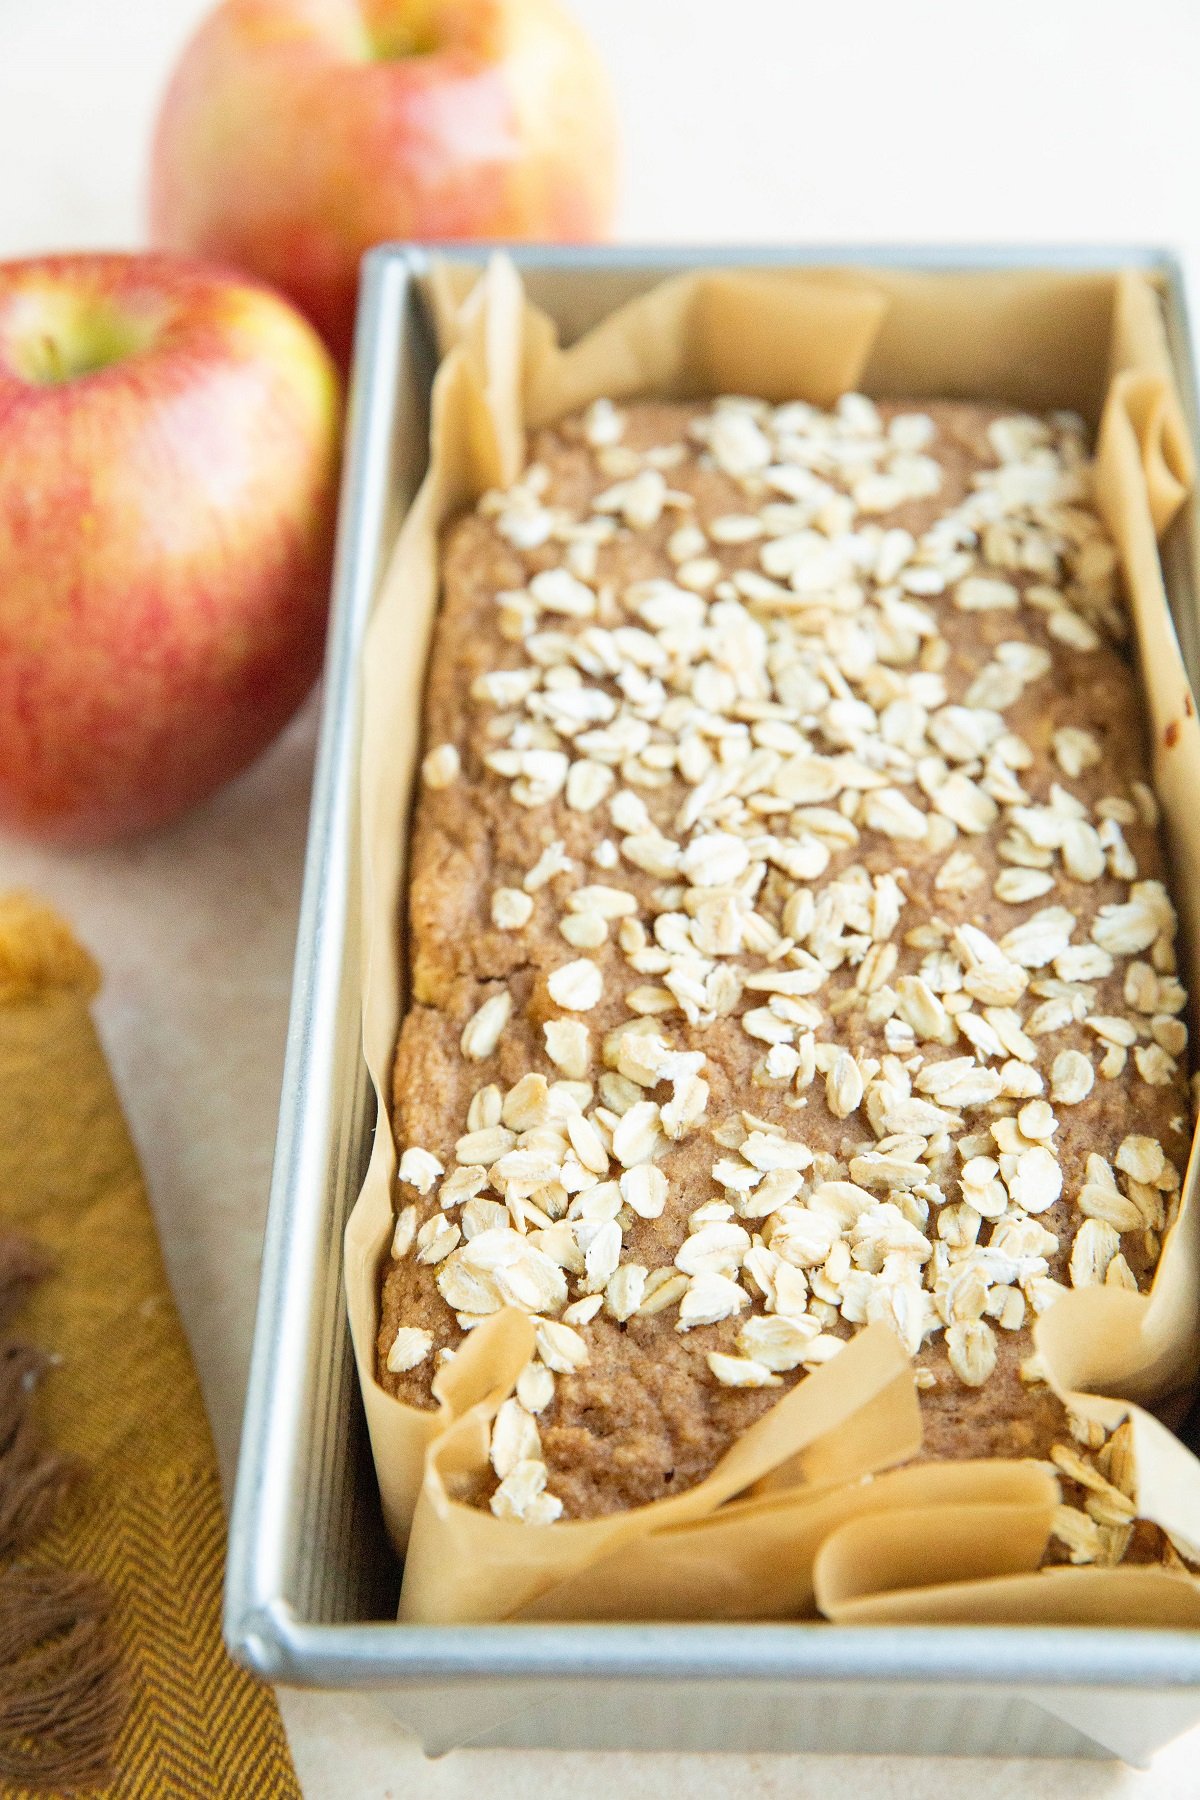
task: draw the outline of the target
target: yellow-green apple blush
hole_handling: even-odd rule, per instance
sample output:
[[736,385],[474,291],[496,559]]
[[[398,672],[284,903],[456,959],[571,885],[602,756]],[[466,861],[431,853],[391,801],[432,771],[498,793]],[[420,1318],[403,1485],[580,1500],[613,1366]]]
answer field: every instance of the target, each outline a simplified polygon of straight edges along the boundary
[[287,303],[254,281],[171,256],[82,254],[0,264],[0,825],[43,840],[73,844],[105,842],[167,822],[246,766],[286,722],[311,686],[322,658],[336,496],[340,403],[338,377],[320,339]]

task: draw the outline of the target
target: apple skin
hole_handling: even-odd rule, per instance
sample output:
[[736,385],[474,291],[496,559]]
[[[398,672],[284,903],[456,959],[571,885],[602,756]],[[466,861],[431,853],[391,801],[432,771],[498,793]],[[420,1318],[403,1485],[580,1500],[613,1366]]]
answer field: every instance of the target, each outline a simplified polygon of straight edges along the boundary
[[585,36],[558,0],[225,0],[200,26],[177,67],[160,110],[152,158],[150,221],[152,242],[246,268],[284,291],[313,320],[343,364],[350,353],[359,262],[366,249],[385,240],[481,239],[587,241],[609,235],[615,200],[616,124],[606,73]]
[[312,685],[322,658],[336,501],[340,403],[338,376],[318,336],[283,300],[239,275],[164,256],[83,254],[0,264],[0,821],[29,836],[72,846],[110,841],[169,821],[246,766],[286,722]]

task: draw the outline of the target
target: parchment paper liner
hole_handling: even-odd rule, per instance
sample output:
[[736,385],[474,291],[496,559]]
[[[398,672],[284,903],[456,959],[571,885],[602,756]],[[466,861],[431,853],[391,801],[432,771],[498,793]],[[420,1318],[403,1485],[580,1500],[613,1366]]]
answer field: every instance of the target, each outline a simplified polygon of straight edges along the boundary
[[[894,1335],[878,1327],[862,1332],[837,1359],[794,1388],[737,1441],[705,1481],[675,1497],[602,1518],[534,1529],[455,1502],[449,1494],[455,1480],[487,1469],[490,1423],[533,1347],[530,1322],[519,1316],[493,1332],[507,1382],[458,1418],[431,1445],[409,1544],[400,1618],[456,1622],[480,1618],[480,1573],[488,1589],[488,1617],[512,1617],[540,1598],[539,1617],[576,1616],[570,1594],[560,1603],[559,1588],[603,1562],[618,1583],[655,1559],[659,1532],[730,1513],[729,1538],[740,1546],[744,1600],[760,1614],[775,1576],[765,1553],[779,1534],[757,1541],[759,1519],[794,1506],[798,1489],[783,1490],[747,1508],[738,1520],[721,1503],[747,1491],[787,1460],[813,1455],[811,1478],[815,1491],[841,1491],[847,1481],[913,1454],[921,1442],[920,1417],[908,1360]],[[694,1556],[686,1572],[697,1591],[665,1582],[671,1608],[691,1598],[699,1617],[739,1616],[721,1607],[729,1592],[728,1571],[713,1559],[698,1566]],[[806,1479],[807,1471],[796,1465],[793,1480]],[[644,1616],[627,1609],[613,1616]],[[451,1537],[454,1558],[445,1561]]]
[[[847,271],[697,274],[662,283],[562,350],[548,320],[526,304],[511,264],[497,258],[476,285],[443,270],[431,290],[445,355],[434,386],[429,473],[404,525],[367,637],[361,786],[364,877],[364,1046],[379,1099],[379,1126],[364,1188],[346,1228],[346,1280],[351,1327],[386,1519],[400,1550],[417,1511],[402,1600],[402,1618],[693,1617],[772,1616],[770,1584],[788,1544],[787,1612],[803,1613],[813,1592],[828,1616],[1015,1618],[1174,1621],[1193,1604],[1191,1582],[1163,1571],[1070,1569],[1036,1574],[1054,1501],[1048,1476],[1019,1464],[922,1465],[871,1481],[863,1477],[902,1457],[912,1384],[882,1381],[871,1355],[849,1351],[788,1394],[761,1423],[753,1480],[775,1475],[774,1493],[737,1501],[741,1446],[693,1493],[609,1519],[530,1529],[453,1501],[445,1484],[486,1460],[486,1427],[529,1351],[522,1321],[503,1314],[479,1328],[436,1384],[438,1411],[418,1411],[393,1400],[373,1380],[378,1272],[390,1238],[396,1149],[389,1129],[391,1064],[400,1013],[407,834],[442,525],[487,487],[512,481],[521,466],[525,430],[606,395],[617,398],[738,391],[831,404],[841,392],[972,397],[1040,408],[1075,407],[1098,426],[1098,499],[1123,559],[1152,736],[1154,775],[1168,824],[1185,947],[1196,944],[1200,890],[1200,733],[1165,594],[1157,544],[1187,495],[1194,470],[1154,289],[1144,277],[1029,273],[961,275]],[[1097,1288],[1068,1294],[1037,1322],[1036,1345],[1053,1386],[1079,1410],[1102,1405],[1114,1424],[1129,1408],[1090,1399],[1085,1389],[1153,1402],[1195,1380],[1199,1247],[1194,1153],[1150,1294]],[[1200,1540],[1200,1466],[1173,1440],[1140,1467],[1139,1511],[1169,1516],[1184,1539]],[[805,1470],[804,1450],[823,1455],[825,1476]],[[811,1407],[837,1400],[824,1433]]]
[[[1038,1569],[1048,1526],[1040,1531],[1033,1506],[1023,1514],[1003,1505],[994,1512],[945,1502],[930,1494],[919,1510],[905,1504],[881,1520],[846,1519],[831,1532],[817,1550],[813,1571],[814,1600],[825,1617],[846,1623],[1102,1623],[1200,1626],[1200,1585],[1183,1573],[1156,1567]],[[1158,1420],[1139,1408],[1088,1394],[1072,1396],[1080,1412],[1111,1430],[1127,1417],[1131,1425],[1138,1514],[1167,1530],[1192,1561],[1200,1560],[1195,1534],[1200,1517],[1200,1463]],[[990,1534],[994,1555],[990,1569],[980,1569],[979,1532]]]

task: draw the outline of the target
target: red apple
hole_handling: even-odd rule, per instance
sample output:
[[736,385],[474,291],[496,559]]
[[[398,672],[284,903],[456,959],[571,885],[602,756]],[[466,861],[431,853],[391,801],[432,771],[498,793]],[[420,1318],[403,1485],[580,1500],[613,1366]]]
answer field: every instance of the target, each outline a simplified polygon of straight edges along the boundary
[[337,375],[317,335],[283,300],[240,276],[170,257],[88,254],[0,264],[0,821],[36,837],[66,843],[99,842],[165,822],[245,766],[289,718],[317,674],[323,645],[337,473],[339,400]]
[[489,239],[586,241],[607,235],[614,205],[616,132],[607,78],[584,34],[557,0],[224,0],[200,27],[184,53],[163,103],[154,147],[150,211],[153,242],[246,267],[286,292],[311,318],[343,360],[351,340],[358,267],[363,251],[383,240]]

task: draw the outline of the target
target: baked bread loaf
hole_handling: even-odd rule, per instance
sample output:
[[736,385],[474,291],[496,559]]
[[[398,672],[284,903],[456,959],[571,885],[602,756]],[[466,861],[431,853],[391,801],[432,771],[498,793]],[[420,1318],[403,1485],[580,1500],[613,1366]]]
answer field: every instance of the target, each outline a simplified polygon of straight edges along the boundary
[[413,997],[395,1056],[394,1123],[401,1154],[396,1239],[382,1282],[377,1378],[403,1402],[428,1407],[433,1373],[477,1321],[507,1303],[539,1315],[538,1353],[495,1422],[492,1486],[468,1497],[529,1522],[598,1514],[651,1501],[701,1480],[741,1431],[866,1321],[887,1321],[914,1355],[930,1457],[1051,1455],[1061,1466],[1100,1449],[1061,1536],[1073,1560],[1113,1561],[1128,1548],[1115,1449],[1076,1431],[1030,1365],[1030,1320],[1071,1284],[1148,1285],[1177,1201],[1191,1133],[1182,984],[1114,551],[1093,508],[1083,423],[959,402],[881,404],[850,394],[831,412],[730,397],[705,404],[607,404],[534,436],[522,478],[449,529],[426,705],[423,780],[415,811],[408,935]]

